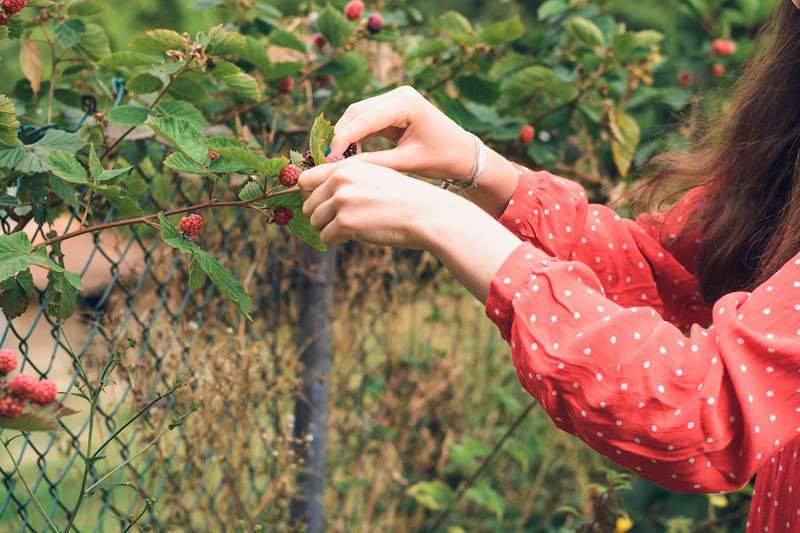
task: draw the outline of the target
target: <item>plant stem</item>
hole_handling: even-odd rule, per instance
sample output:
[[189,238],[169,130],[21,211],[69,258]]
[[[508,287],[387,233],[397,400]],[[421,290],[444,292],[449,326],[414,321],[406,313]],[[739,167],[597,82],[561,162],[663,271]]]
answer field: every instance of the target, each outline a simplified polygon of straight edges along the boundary
[[83,491],[87,494],[91,492],[104,481],[131,462],[140,456],[159,441],[163,436],[172,430],[168,428],[163,431],[143,448],[127,459],[108,472]]
[[22,474],[18,464],[7,445],[6,441],[0,439],[11,461],[18,476],[22,482],[27,492],[34,504],[34,505],[52,531],[58,533],[58,529],[46,512],[36,496],[28,484],[25,478]]
[[[273,198],[296,192],[300,189],[296,187],[269,193],[257,198],[240,201],[211,201],[202,203],[187,207],[170,210],[163,213],[164,216],[169,216],[213,208],[228,207],[248,207],[252,204]],[[38,246],[48,246],[89,233],[94,233],[111,228],[127,226],[137,224],[149,224],[158,218],[159,213],[102,224],[97,225],[67,233],[43,242]]]

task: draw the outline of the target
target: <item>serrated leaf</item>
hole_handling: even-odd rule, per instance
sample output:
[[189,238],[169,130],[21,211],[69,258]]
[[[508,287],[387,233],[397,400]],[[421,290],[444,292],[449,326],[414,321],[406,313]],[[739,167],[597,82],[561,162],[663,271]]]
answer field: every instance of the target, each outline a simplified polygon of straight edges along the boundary
[[274,29],[269,36],[270,43],[275,46],[296,50],[302,53],[306,53],[306,45],[301,41],[292,33],[284,30]]
[[240,191],[238,195],[241,201],[246,201],[261,197],[263,194],[262,186],[258,182],[254,181],[248,181],[245,185]]
[[310,134],[310,149],[315,162],[318,165],[325,164],[326,152],[330,146],[334,133],[334,129],[331,123],[324,118],[324,114],[320,114],[316,118],[313,124]]
[[505,80],[502,88],[504,93],[511,98],[515,100],[520,100],[539,92],[552,93],[557,81],[555,73],[550,69],[546,67],[538,65],[532,65],[516,72]]
[[455,500],[455,495],[449,486],[438,480],[432,481],[425,481],[414,484],[406,490],[406,494],[414,499],[426,508],[436,511],[445,509],[452,505]]
[[99,0],[72,0],[67,5],[67,14],[74,16],[92,16],[97,15],[103,12],[108,8],[107,3]]
[[78,412],[58,402],[54,402],[43,407],[31,402],[26,402],[22,416],[15,418],[0,418],[0,428],[5,429],[17,430],[26,432],[47,431],[53,431],[59,428],[59,419],[76,413]]
[[548,0],[539,6],[537,13],[538,20],[542,21],[555,16],[561,15],[567,12],[570,8],[569,4],[564,0]]
[[152,66],[160,64],[161,60],[156,56],[142,53],[127,51],[123,51],[113,53],[103,59],[100,63],[101,66],[110,68],[121,67]]
[[60,322],[64,321],[74,314],[76,308],[77,294],[77,290],[68,280],[66,276],[63,272],[50,271],[48,274],[48,284],[45,294],[45,308],[48,315]]
[[641,132],[638,124],[634,118],[618,108],[610,117],[609,124],[613,139],[611,148],[615,165],[621,176],[627,177],[641,137]]
[[208,34],[208,43],[206,48],[206,52],[211,55],[237,55],[241,51],[245,44],[245,40],[244,36],[238,33],[225,30],[223,26],[219,25],[211,29]]
[[26,310],[28,306],[29,300],[35,293],[35,288],[30,270],[28,269],[22,271],[14,277],[7,279],[0,284],[0,307],[5,315],[9,318],[15,318],[23,314]]
[[316,24],[320,33],[333,48],[340,48],[352,34],[354,27],[352,23],[338,10],[328,4],[320,13]]
[[88,183],[88,176],[85,169],[72,154],[61,150],[57,150],[50,153],[45,159],[46,165],[53,174],[66,181],[73,183],[85,184]]
[[79,19],[68,19],[68,20],[61,22],[55,24],[53,29],[59,46],[63,49],[66,50],[70,49],[79,43],[81,38],[86,31],[86,27],[83,21]]
[[102,165],[95,151],[94,145],[92,143],[89,153],[89,166],[92,177],[96,182],[101,182],[110,180],[130,172],[133,167],[131,166],[115,169],[105,169]]
[[297,75],[302,70],[306,63],[295,61],[284,61],[270,64],[267,68],[262,70],[267,81],[276,80],[284,77]]
[[128,90],[136,94],[147,94],[159,91],[163,86],[163,81],[159,78],[149,73],[138,73],[125,84]]
[[260,174],[267,177],[276,176],[288,165],[289,161],[286,157],[280,156],[279,157],[267,159],[261,162],[261,165],[257,169]]
[[143,216],[144,214],[139,202],[129,193],[131,192],[119,185],[107,185],[93,184],[91,188],[103,196],[117,211],[118,218],[129,218]]
[[48,184],[51,191],[69,206],[75,209],[79,208],[80,204],[78,191],[68,183],[53,175],[49,175]]
[[260,100],[261,96],[261,91],[255,78],[243,72],[238,72],[236,74],[224,77],[222,80],[231,90],[244,97],[254,101]]
[[138,126],[144,124],[151,112],[148,108],[144,107],[129,105],[123,105],[111,109],[106,116],[111,123],[127,126]]
[[189,289],[191,292],[195,292],[204,286],[208,278],[207,275],[200,265],[196,258],[192,256],[189,261]]
[[290,160],[293,165],[300,167],[303,163],[305,158],[304,157],[300,152],[294,150],[290,150]]
[[267,161],[264,157],[257,154],[248,148],[242,145],[220,146],[216,148],[211,148],[217,151],[220,156],[241,166],[242,169],[250,169],[256,172]]
[[208,126],[208,122],[200,111],[191,103],[181,100],[170,100],[160,102],[157,107],[157,111],[169,116],[185,120],[190,123],[198,129],[202,130]]
[[198,163],[202,163],[206,160],[207,154],[207,149],[202,140],[202,136],[200,130],[187,121],[182,119],[171,117],[156,117],[150,116],[146,122],[157,134],[168,142],[176,149],[185,154]]
[[495,103],[499,97],[500,93],[499,83],[478,75],[466,75],[456,78],[455,84],[462,96],[470,100],[486,105],[491,105]]
[[600,28],[591,21],[583,17],[576,16],[569,19],[566,24],[567,31],[577,43],[591,49],[605,46],[605,38]]
[[105,29],[97,24],[86,24],[86,30],[83,34],[80,41],[75,48],[81,55],[92,61],[99,61],[111,54],[109,39]]
[[518,39],[524,35],[525,29],[519,15],[515,15],[508,19],[494,23],[480,33],[480,40],[484,43],[490,46],[497,46],[509,43]]
[[502,520],[505,508],[505,500],[501,495],[485,482],[483,482],[475,486],[469,488],[465,493],[465,497],[469,500],[486,509],[494,513],[498,520]]
[[0,94],[0,142],[13,146],[17,141],[17,130],[21,126],[16,116],[15,108],[13,103],[9,98],[4,95]]
[[303,202],[303,198],[299,191],[271,198],[265,200],[265,205],[269,207],[285,207],[291,209],[293,213],[293,217],[287,226],[290,231],[310,246],[320,251],[324,251],[328,248],[321,239],[320,232],[312,225],[302,210]]
[[69,283],[74,287],[79,289],[81,285],[80,279],[77,275],[67,272],[61,267],[50,259],[42,250],[34,250],[28,236],[23,231],[6,235],[0,235],[0,283],[33,265],[39,265],[55,271],[64,272]]
[[79,135],[55,129],[49,129],[39,141],[30,145],[22,145],[18,144],[14,147],[8,148],[0,148],[0,168],[9,168],[22,173],[29,174],[45,172],[49,172],[43,159],[52,151],[61,150],[71,153],[77,152],[86,143]]
[[202,175],[206,172],[206,168],[201,164],[193,160],[181,152],[176,152],[167,157],[164,161],[164,165],[169,168],[178,172],[193,174]]
[[165,29],[155,29],[146,32],[142,35],[136,37],[130,42],[129,47],[131,50],[145,53],[153,53],[160,54],[170,50],[185,50],[186,43],[181,35],[173,30]]

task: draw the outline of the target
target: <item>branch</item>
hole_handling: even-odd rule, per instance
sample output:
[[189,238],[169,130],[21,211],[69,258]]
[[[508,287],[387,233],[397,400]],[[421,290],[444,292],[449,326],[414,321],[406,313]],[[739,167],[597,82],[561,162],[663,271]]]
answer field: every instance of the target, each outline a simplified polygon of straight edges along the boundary
[[[256,198],[242,201],[211,201],[164,212],[163,216],[169,216],[213,208],[230,207],[248,207],[255,203],[292,193],[299,191],[297,187],[292,188],[266,194]],[[67,233],[43,242],[38,246],[48,246],[86,234],[93,233],[108,229],[138,224],[148,224],[158,219],[160,213],[155,213],[149,215],[112,222],[89,227]]]

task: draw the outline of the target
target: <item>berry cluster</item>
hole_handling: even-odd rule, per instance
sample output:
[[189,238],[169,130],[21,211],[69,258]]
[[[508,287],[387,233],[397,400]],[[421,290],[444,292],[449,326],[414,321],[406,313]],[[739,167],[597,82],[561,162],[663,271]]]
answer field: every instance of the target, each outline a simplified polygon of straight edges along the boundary
[[191,238],[197,236],[202,232],[204,225],[204,221],[201,215],[197,214],[192,214],[185,217],[180,221],[179,228],[185,236]]
[[[365,3],[361,0],[351,0],[345,5],[344,12],[345,16],[351,21],[358,21],[363,17],[365,9]],[[385,25],[383,17],[380,13],[371,13],[367,19],[367,30],[372,34],[376,34],[382,31]]]
[[291,221],[293,217],[293,213],[291,209],[284,207],[277,207],[273,209],[273,216],[271,222],[272,222],[279,226],[283,226],[287,225]]
[[56,384],[50,380],[38,380],[29,374],[16,374],[7,384],[4,377],[17,367],[17,359],[14,352],[4,348],[0,353],[0,375],[2,379],[0,385],[0,417],[7,418],[17,418],[23,414],[25,402],[33,403],[42,406],[47,405],[55,401],[58,392]]
[[3,0],[0,4],[1,7],[0,12],[0,26],[6,26],[11,22],[12,17],[27,7],[28,1],[26,0]]
[[279,177],[279,181],[281,185],[288,188],[293,187],[297,184],[301,173],[302,173],[302,169],[297,166],[292,164],[288,164],[280,173]]

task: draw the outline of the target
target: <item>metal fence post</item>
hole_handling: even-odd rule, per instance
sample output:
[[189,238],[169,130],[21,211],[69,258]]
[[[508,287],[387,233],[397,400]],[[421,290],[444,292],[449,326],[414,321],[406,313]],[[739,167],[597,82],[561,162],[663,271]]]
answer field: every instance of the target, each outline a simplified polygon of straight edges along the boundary
[[298,490],[291,504],[291,517],[294,524],[305,523],[308,533],[319,533],[325,530],[324,501],[327,419],[333,351],[331,330],[333,295],[333,285],[336,269],[336,249],[332,248],[322,254],[303,244],[299,252],[298,285],[298,315],[295,334],[296,341],[301,350],[299,356],[303,366],[301,391],[295,401],[295,414],[294,436],[298,444],[295,448],[303,463],[298,479]]

